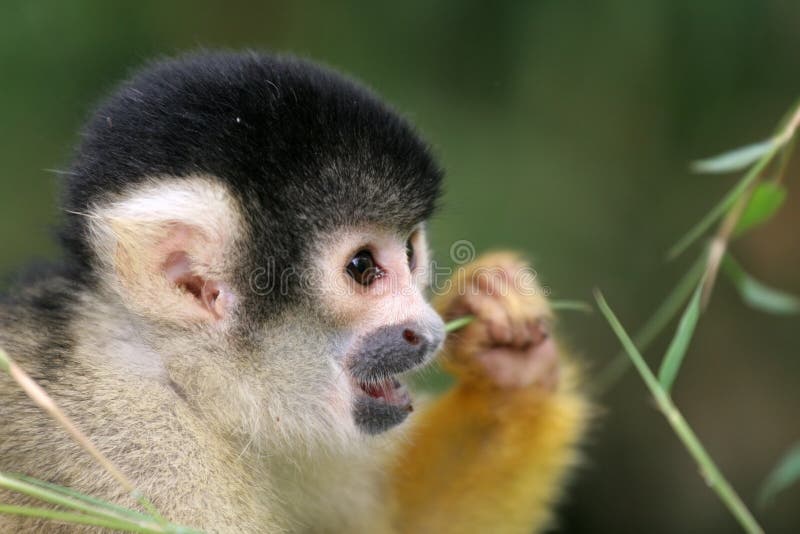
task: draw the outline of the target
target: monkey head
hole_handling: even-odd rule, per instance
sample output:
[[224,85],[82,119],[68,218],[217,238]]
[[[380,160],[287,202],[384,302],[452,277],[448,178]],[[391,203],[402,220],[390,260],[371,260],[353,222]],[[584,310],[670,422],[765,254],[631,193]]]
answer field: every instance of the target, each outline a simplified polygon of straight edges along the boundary
[[309,450],[318,445],[350,447],[401,423],[411,409],[410,398],[397,377],[429,361],[443,342],[443,323],[424,298],[428,259],[424,224],[434,210],[440,193],[441,171],[413,128],[363,87],[333,72],[298,59],[250,53],[202,53],[152,64],[123,85],[99,106],[89,121],[64,184],[65,223],[61,234],[72,273],[102,301],[111,318],[135,332],[140,353],[103,355],[174,390],[180,402],[189,402],[203,422],[250,446]]

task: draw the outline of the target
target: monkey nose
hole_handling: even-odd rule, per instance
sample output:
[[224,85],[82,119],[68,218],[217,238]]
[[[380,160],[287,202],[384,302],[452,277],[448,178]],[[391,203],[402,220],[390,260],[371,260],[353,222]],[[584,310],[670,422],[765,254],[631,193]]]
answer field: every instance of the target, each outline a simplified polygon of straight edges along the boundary
[[387,326],[375,331],[373,339],[376,345],[381,347],[384,357],[402,359],[412,366],[421,363],[437,347],[434,337],[427,327],[420,322],[411,321]]
[[399,324],[383,326],[365,335],[351,362],[351,369],[358,378],[369,377],[373,375],[382,376],[405,372],[425,362],[439,349],[444,338],[443,324],[431,323],[424,321],[410,321]]
[[402,340],[401,345],[405,345],[408,350],[428,353],[436,351],[440,346],[444,338],[443,322],[439,321],[435,322],[425,321],[411,321],[395,326],[394,330],[399,333]]
[[402,333],[402,337],[410,344],[414,346],[419,345],[420,341],[419,337],[415,331],[409,328],[405,328]]

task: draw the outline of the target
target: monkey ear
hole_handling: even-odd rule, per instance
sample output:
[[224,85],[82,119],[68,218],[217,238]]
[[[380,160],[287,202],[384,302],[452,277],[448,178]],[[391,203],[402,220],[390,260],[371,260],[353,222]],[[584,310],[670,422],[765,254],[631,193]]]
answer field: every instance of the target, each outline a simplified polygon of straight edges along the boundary
[[106,278],[122,297],[125,304],[135,312],[155,320],[182,323],[225,323],[230,316],[237,299],[229,282],[231,270],[229,258],[236,229],[235,212],[227,195],[220,194],[218,185],[203,181],[199,184],[188,181],[177,184],[153,184],[99,212],[95,229],[95,249],[102,263],[106,265]]

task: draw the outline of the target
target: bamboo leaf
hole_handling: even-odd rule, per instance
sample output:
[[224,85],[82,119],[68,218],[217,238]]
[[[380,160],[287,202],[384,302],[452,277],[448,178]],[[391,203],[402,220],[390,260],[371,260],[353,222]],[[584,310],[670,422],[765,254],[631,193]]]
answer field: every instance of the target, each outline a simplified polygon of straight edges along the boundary
[[771,138],[767,140],[752,144],[709,158],[699,160],[692,163],[691,167],[692,171],[698,173],[713,174],[728,173],[742,170],[754,163],[772,150],[777,147],[777,143],[775,139]]
[[734,232],[735,235],[740,235],[746,231],[767,221],[777,212],[785,200],[787,193],[785,188],[780,184],[773,182],[766,182],[758,185],[753,194],[738,223]]
[[759,496],[759,505],[764,506],[770,502],[776,495],[800,480],[800,443],[798,443],[781,459],[767,478],[761,489]]
[[800,299],[796,296],[768,286],[757,280],[747,273],[729,253],[723,260],[722,267],[728,278],[737,289],[743,301],[752,308],[777,315],[790,315],[800,313]]
[[700,315],[702,288],[702,283],[700,283],[694,293],[680,320],[674,336],[666,352],[661,364],[658,375],[659,381],[665,391],[669,392],[676,378],[692,337]]

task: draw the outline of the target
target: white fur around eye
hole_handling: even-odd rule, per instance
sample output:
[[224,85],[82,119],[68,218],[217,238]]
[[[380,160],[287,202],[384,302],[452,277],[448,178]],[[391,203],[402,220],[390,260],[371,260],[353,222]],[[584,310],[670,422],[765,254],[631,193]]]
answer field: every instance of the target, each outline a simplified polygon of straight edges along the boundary
[[[315,265],[322,283],[317,289],[323,309],[340,327],[357,335],[383,325],[399,323],[409,318],[427,316],[432,313],[423,293],[428,281],[428,255],[425,239],[424,228],[420,227],[412,234],[417,258],[417,268],[410,273],[406,252],[406,243],[410,234],[402,234],[380,227],[366,225],[358,228],[339,229],[320,239],[315,252]],[[361,285],[347,275],[345,267],[352,257],[361,249],[369,250],[377,263],[386,274],[368,286]]]

